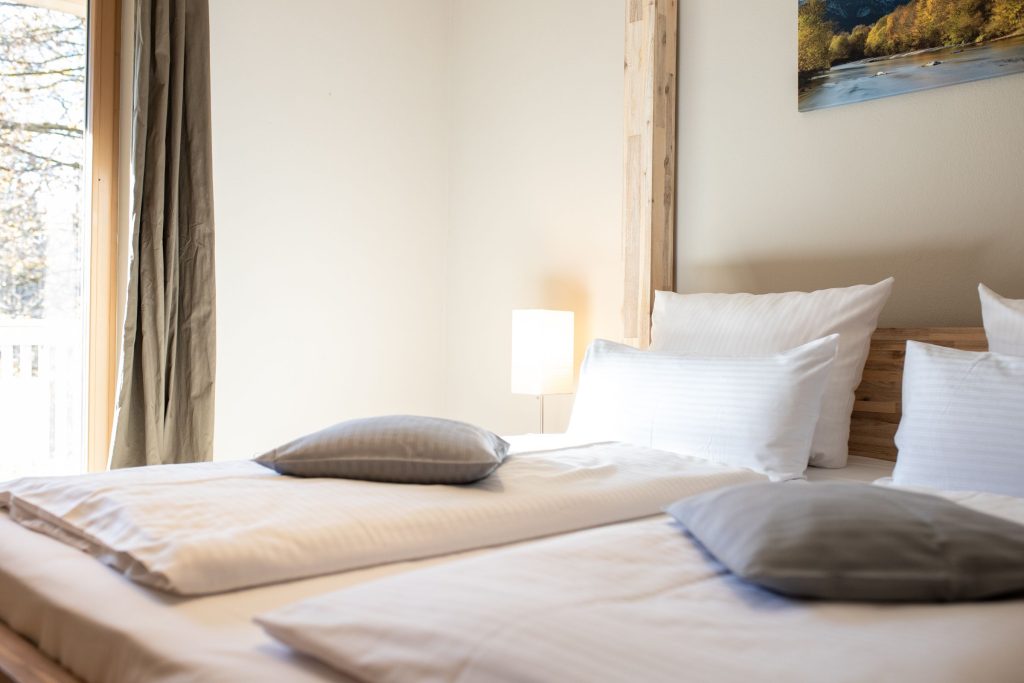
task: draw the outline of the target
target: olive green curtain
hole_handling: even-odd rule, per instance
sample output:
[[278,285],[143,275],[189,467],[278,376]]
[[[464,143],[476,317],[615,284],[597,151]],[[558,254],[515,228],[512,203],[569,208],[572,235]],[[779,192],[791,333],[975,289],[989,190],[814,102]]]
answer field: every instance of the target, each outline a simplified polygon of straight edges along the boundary
[[212,459],[215,358],[214,225],[212,186],[208,0],[136,0],[133,123],[133,197],[131,219],[131,253],[121,362],[110,459],[111,468],[204,461]]

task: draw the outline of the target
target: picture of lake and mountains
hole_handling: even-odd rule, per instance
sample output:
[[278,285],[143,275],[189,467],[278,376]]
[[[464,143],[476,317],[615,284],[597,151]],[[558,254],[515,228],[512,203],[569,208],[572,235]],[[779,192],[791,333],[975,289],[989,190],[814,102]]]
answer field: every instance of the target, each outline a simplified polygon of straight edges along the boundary
[[798,0],[798,29],[799,111],[808,111],[975,80],[1024,73],[1024,0]]

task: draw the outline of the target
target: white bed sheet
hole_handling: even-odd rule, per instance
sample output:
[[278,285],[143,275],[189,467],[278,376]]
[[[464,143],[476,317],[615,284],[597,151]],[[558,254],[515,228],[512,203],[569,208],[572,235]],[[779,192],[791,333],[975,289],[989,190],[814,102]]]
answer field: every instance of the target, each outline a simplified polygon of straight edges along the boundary
[[[1024,627],[1024,599],[972,603],[888,605],[789,600],[732,577],[665,517],[559,536],[461,563],[438,567],[311,599],[260,618],[270,631],[287,643],[361,679],[387,683],[414,683],[531,681],[535,683],[609,683],[703,681],[722,683],[765,681],[854,683],[924,681],[935,683],[1020,681],[1024,658],[1020,642]],[[1024,500],[967,493],[947,496],[966,506],[1024,523]]]
[[480,550],[437,558],[389,565],[210,596],[180,598],[136,584],[82,552],[20,526],[0,512],[0,620],[38,645],[40,650],[88,683],[170,683],[202,681],[212,683],[263,682],[314,683],[351,680],[311,659],[296,655],[267,636],[252,621],[253,616],[303,599],[419,568],[492,552]]

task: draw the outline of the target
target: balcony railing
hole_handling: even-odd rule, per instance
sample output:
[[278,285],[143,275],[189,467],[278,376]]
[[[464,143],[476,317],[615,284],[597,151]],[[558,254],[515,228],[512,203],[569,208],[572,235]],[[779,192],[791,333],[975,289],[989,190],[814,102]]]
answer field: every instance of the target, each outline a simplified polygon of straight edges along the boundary
[[0,320],[0,480],[21,476],[77,473],[84,470],[83,389],[85,379],[82,326],[78,321],[23,320]]

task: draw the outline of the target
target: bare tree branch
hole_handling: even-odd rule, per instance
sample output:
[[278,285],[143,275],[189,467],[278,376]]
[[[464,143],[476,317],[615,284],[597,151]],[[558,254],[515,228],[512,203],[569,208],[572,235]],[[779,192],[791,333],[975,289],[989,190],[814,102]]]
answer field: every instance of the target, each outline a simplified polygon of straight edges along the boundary
[[83,136],[83,130],[80,128],[52,122],[23,122],[0,119],[0,130],[17,130],[40,134],[62,135],[67,137],[80,138]]
[[76,75],[81,70],[74,68],[61,69],[40,71],[41,70],[6,73],[0,72],[0,78],[36,77],[40,76],[59,75]]
[[80,280],[79,254],[81,247],[80,217],[76,209],[83,184],[86,38],[84,20],[66,13],[0,0],[0,317],[41,317],[54,307],[76,306]]
[[0,140],[0,145],[17,153],[43,162],[47,164],[57,165],[77,170],[82,168],[81,164],[77,162],[69,162],[54,158],[36,154],[28,150],[8,142]]

